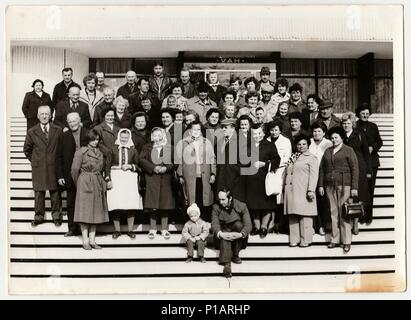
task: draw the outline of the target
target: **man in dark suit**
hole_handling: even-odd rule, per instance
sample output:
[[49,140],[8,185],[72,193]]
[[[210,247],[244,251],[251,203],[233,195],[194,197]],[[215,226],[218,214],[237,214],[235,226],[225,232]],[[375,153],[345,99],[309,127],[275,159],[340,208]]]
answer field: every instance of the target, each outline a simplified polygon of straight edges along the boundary
[[138,90],[136,83],[137,78],[137,74],[134,71],[130,70],[126,73],[125,79],[126,78],[127,83],[122,86],[118,88],[116,97],[121,96],[126,99],[128,99],[131,94],[139,91]]
[[113,101],[114,103],[114,90],[109,87],[105,87],[103,91],[104,99],[97,105],[96,105],[92,121],[92,123],[91,127],[97,126],[98,125],[104,121],[104,119],[102,116],[103,111],[109,108],[114,108]]
[[65,131],[69,130],[68,129],[67,118],[67,114],[73,112],[77,112],[80,116],[83,128],[89,128],[91,124],[91,120],[88,105],[80,100],[79,102],[80,93],[80,89],[76,87],[72,87],[69,91],[69,97],[67,100],[61,101],[57,104],[55,114],[54,123]]
[[208,97],[212,100],[218,105],[220,104],[221,99],[227,88],[219,84],[218,75],[216,72],[211,72],[209,75],[208,79],[208,83],[210,87]]
[[[241,168],[239,146],[239,137],[235,129],[236,119],[224,119],[221,123],[223,135],[217,142],[215,150],[217,162],[217,171],[216,190],[229,189],[232,191],[233,197],[240,201],[245,202],[245,180],[243,176],[241,176]],[[241,140],[241,146],[243,141]]]
[[249,233],[251,232],[252,226],[250,215],[246,204],[235,199],[233,197],[229,189],[223,189],[218,191],[218,203],[213,205],[212,214],[212,229],[214,234],[216,246],[220,250],[219,257],[219,263],[224,266],[223,272],[225,277],[231,277],[231,262],[238,264],[242,263],[239,254],[240,250],[245,248],[247,243]]
[[180,76],[179,83],[181,83],[183,87],[183,91],[182,96],[183,96],[188,99],[193,98],[196,94],[196,89],[193,83],[191,83],[190,78],[190,74],[189,69],[185,68],[182,68],[180,72]]
[[160,109],[161,106],[157,97],[154,93],[150,91],[149,81],[148,77],[141,77],[137,82],[138,91],[130,95],[128,99],[129,103],[129,110],[130,114],[134,114],[134,113],[139,111],[143,111],[142,104],[142,98],[148,98],[151,102],[151,106],[155,109]]
[[76,87],[80,89],[81,91],[81,86],[72,80],[73,72],[72,68],[68,67],[63,69],[62,70],[63,81],[62,81],[55,85],[53,92],[52,100],[53,106],[51,107],[55,108],[58,103],[63,100],[65,100],[68,96],[69,89],[72,87]]
[[69,130],[63,133],[62,142],[58,147],[57,151],[56,174],[59,186],[65,188],[67,192],[67,207],[68,227],[68,231],[65,235],[65,237],[72,236],[79,234],[78,225],[74,224],[74,213],[76,193],[76,187],[71,176],[71,168],[75,152],[81,147],[86,146],[88,142],[87,137],[87,130],[81,127],[81,120],[79,114],[76,112],[67,113],[67,121]]
[[39,106],[38,111],[38,118],[40,123],[31,128],[27,133],[23,149],[24,154],[31,163],[32,171],[32,181],[35,198],[34,203],[35,215],[31,226],[36,226],[44,222],[45,210],[45,191],[49,190],[51,201],[52,218],[56,226],[61,226],[62,222],[60,207],[60,198],[57,183],[56,172],[55,168],[57,151],[57,147],[62,144],[62,130],[50,122],[51,116],[50,106]]
[[150,90],[155,94],[161,104],[168,93],[169,87],[171,85],[172,81],[169,77],[164,74],[164,70],[163,63],[162,61],[156,61],[153,67],[153,75],[150,76],[149,79]]

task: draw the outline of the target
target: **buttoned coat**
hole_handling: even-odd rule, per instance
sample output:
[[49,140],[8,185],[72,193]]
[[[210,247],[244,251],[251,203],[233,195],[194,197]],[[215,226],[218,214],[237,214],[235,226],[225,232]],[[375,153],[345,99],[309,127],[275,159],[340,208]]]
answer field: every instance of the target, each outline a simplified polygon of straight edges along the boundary
[[[256,172],[253,174],[245,174],[246,198],[246,203],[249,210],[265,210],[274,209],[276,202],[276,196],[267,196],[265,190],[265,179],[271,162],[271,171],[275,171],[279,166],[281,159],[277,151],[275,144],[266,140],[264,140],[259,143],[258,149],[254,148],[254,152],[258,152],[254,157],[251,152],[253,149],[248,150],[252,160],[250,164],[251,165],[250,169]],[[265,166],[257,170],[254,166],[255,161],[260,161],[265,163]],[[252,140],[249,147],[250,149],[254,143]]]
[[110,103],[108,103],[104,100],[100,102],[95,108],[91,127],[94,127],[100,124],[104,121],[104,119],[102,115],[103,111],[109,108],[114,108],[114,106],[112,102]]
[[109,149],[113,146],[117,138],[118,132],[120,129],[115,123],[113,126],[113,130],[105,123],[107,122],[104,122],[94,128],[98,133],[101,141],[100,144],[102,144]]
[[367,121],[366,122],[359,120],[357,122],[357,129],[365,134],[369,147],[370,145],[373,149],[371,155],[371,164],[373,168],[378,168],[380,165],[379,156],[378,152],[381,148],[383,144],[383,142],[380,135],[378,127],[375,123]]
[[117,92],[116,97],[122,96],[123,98],[128,99],[131,94],[136,93],[139,91],[138,87],[136,83],[134,85],[131,89],[127,82],[124,85],[118,88]]
[[[56,171],[57,179],[64,178],[65,182],[65,188],[69,189],[75,186],[74,185],[71,174],[72,163],[76,149],[76,144],[72,133],[70,130],[62,133],[62,143],[58,146],[57,150]],[[80,130],[80,147],[87,146],[88,142],[87,135],[87,130],[81,127],[77,130]]]
[[80,89],[81,91],[81,86],[72,80],[68,86],[65,85],[64,81],[60,81],[62,82],[57,83],[54,88],[52,97],[53,109],[60,101],[65,100],[68,98],[68,93],[70,88],[72,87],[76,87]]
[[27,159],[31,162],[33,190],[35,191],[56,190],[58,186],[57,185],[56,168],[57,148],[62,142],[62,130],[58,127],[51,123],[50,124],[49,131],[47,139],[39,123],[31,128],[27,133],[23,149],[23,151]]
[[305,216],[317,216],[317,208],[316,199],[310,200],[307,199],[307,192],[310,191],[315,194],[319,173],[319,166],[317,158],[307,150],[299,156],[295,163],[291,163],[286,169],[284,191],[284,214],[295,214]]
[[38,107],[45,105],[49,106],[51,110],[51,117],[53,114],[54,109],[53,106],[52,101],[49,94],[43,91],[41,98],[34,90],[26,93],[23,102],[22,107],[22,111],[24,115],[27,120],[27,130],[39,123],[37,116],[38,111]]
[[[160,153],[161,160],[157,154],[157,150],[153,150],[153,144],[149,143],[144,146],[141,152],[140,157],[139,164],[145,175],[146,187],[146,191],[144,197],[144,209],[151,209],[170,210],[175,209],[175,198],[173,193],[172,176],[175,169],[172,146],[168,144],[163,147]],[[165,166],[167,169],[166,173],[162,174],[158,174],[154,173],[154,168],[159,165],[160,166]]]
[[333,186],[335,187],[340,186],[349,186],[353,189],[358,190],[359,170],[358,161],[355,153],[353,149],[347,145],[343,144],[340,150],[333,154],[333,148],[329,148],[325,151],[320,164],[318,187]]
[[189,99],[197,95],[197,91],[195,85],[191,82],[189,82],[187,88],[186,87],[182,82],[178,82],[183,86],[183,91],[182,95],[187,99]]
[[161,103],[167,94],[168,92],[169,87],[172,83],[173,81],[168,77],[164,75],[161,76],[162,80],[161,85],[159,86],[156,81],[156,76],[155,78],[153,74],[149,77],[149,81],[150,89],[155,95]]
[[54,124],[58,126],[62,129],[66,127],[68,128],[67,119],[67,114],[73,112],[77,112],[80,116],[81,121],[84,128],[90,128],[91,124],[91,120],[88,105],[82,101],[78,101],[78,107],[74,110],[70,107],[70,102],[67,98],[66,100],[61,101],[56,105],[56,109],[54,121]]
[[[177,172],[179,176],[184,178],[187,195],[188,195],[189,205],[196,203],[196,165],[194,161],[195,157],[195,148],[191,137],[186,137],[177,144],[175,152],[176,154]],[[203,137],[200,137],[200,163],[203,192],[203,206],[209,206],[213,204],[214,196],[213,197],[212,187],[209,182],[211,175],[216,175],[216,164],[213,146],[209,140]]]
[[219,104],[221,100],[223,95],[227,90],[227,88],[221,85],[217,85],[215,92],[211,85],[210,86],[208,93],[208,96],[211,100],[217,104]]
[[138,111],[144,111],[141,104],[142,98],[145,97],[149,98],[151,102],[151,109],[160,110],[161,106],[159,101],[157,97],[153,92],[149,91],[146,93],[142,93],[139,91],[134,93],[133,93],[128,96],[129,106],[129,111],[132,115],[133,114]]
[[132,136],[132,140],[134,145],[139,153],[140,153],[144,145],[150,142],[150,132],[147,128],[143,131],[137,130],[134,126],[131,130]]

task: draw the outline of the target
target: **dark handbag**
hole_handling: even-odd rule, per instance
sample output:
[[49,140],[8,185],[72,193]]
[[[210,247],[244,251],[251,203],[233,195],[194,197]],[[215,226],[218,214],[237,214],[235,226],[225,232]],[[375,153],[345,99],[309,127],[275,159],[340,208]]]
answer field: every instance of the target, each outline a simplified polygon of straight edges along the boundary
[[356,218],[361,218],[365,216],[365,212],[363,202],[359,201],[357,197],[355,198],[351,198],[343,204],[342,209],[342,215],[343,219],[348,220],[350,220]]
[[174,171],[172,175],[173,189],[176,202],[176,207],[184,212],[187,208],[189,203],[188,198],[188,196],[186,192],[186,187],[184,182],[181,182],[176,171]]
[[138,177],[138,187],[140,195],[144,197],[144,196],[146,192],[146,181],[144,172],[139,172]]

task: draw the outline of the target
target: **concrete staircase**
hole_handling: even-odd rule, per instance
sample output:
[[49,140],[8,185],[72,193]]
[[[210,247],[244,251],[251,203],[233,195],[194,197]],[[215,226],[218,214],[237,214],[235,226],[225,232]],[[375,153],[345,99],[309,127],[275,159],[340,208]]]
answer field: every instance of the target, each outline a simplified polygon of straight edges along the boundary
[[159,236],[153,240],[147,238],[148,218],[142,214],[138,216],[135,228],[138,236],[133,241],[125,235],[116,240],[111,239],[112,228],[111,224],[100,226],[97,242],[103,246],[102,250],[83,251],[80,237],[63,238],[68,226],[66,220],[60,228],[54,226],[51,219],[49,197],[46,201],[46,223],[34,228],[29,224],[33,217],[34,196],[31,186],[31,168],[22,151],[26,129],[25,118],[11,117],[9,132],[9,200],[9,289],[11,293],[137,293],[190,292],[194,293],[261,292],[330,292],[388,290],[399,290],[398,265],[399,245],[395,242],[398,219],[403,213],[394,210],[394,127],[392,114],[375,114],[370,120],[378,124],[384,145],[380,151],[381,167],[378,173],[374,204],[374,221],[370,226],[360,225],[360,235],[354,236],[352,250],[347,254],[343,254],[342,249],[327,250],[328,236],[315,235],[313,246],[305,249],[288,247],[288,236],[269,234],[265,239],[250,237],[248,248],[241,253],[242,265],[233,265],[233,279],[222,278],[222,267],[217,264],[218,251],[211,248],[206,249],[207,264],[196,262],[185,264],[186,251],[180,235],[182,217],[177,218],[177,223],[170,226],[171,240],[165,240]]

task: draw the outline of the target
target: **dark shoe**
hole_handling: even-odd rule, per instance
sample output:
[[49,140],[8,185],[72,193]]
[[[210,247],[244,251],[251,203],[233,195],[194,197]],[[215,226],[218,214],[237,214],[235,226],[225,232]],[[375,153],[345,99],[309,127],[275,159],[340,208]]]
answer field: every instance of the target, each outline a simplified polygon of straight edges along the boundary
[[232,276],[231,269],[231,265],[232,264],[228,263],[224,265],[223,273],[226,278],[231,278]]
[[241,264],[242,262],[241,258],[239,257],[233,257],[232,260],[233,263],[237,264]]
[[63,235],[65,236],[63,237],[70,237],[75,236],[75,235],[73,231],[69,231]]
[[343,245],[343,249],[344,253],[348,253],[350,251],[351,247],[352,246],[348,244],[344,244],[346,245]]
[[193,261],[193,257],[188,257],[185,262],[187,263],[191,263]]
[[94,249],[101,249],[103,248],[95,243],[90,243],[90,246]]
[[62,220],[58,219],[55,219],[54,222],[54,224],[56,227],[60,227],[62,224]]
[[31,226],[33,226],[34,227],[43,223],[43,220],[34,220],[31,222]]
[[264,238],[266,237],[268,232],[266,228],[261,228],[260,231],[260,238]]
[[135,239],[136,238],[136,234],[132,231],[128,231],[130,232],[127,232],[127,234],[131,239]]
[[250,235],[255,236],[253,235],[258,235],[260,232],[260,230],[256,228],[253,228],[250,234]]
[[201,264],[202,263],[206,263],[206,259],[203,257],[199,257],[200,259]]
[[120,237],[121,236],[121,232],[115,231],[112,236],[113,239],[116,239]]
[[331,243],[333,242],[329,243],[327,247],[330,249],[336,248],[337,246],[337,244],[335,243]]
[[280,228],[278,223],[277,223],[275,224],[274,225],[273,232],[277,234],[280,232]]
[[297,247],[298,245],[298,243],[289,243],[289,247]]
[[366,225],[370,225],[372,223],[372,219],[369,219],[365,221]]

